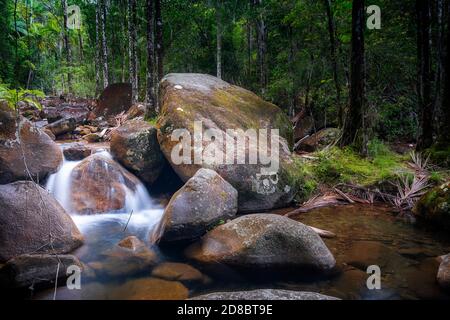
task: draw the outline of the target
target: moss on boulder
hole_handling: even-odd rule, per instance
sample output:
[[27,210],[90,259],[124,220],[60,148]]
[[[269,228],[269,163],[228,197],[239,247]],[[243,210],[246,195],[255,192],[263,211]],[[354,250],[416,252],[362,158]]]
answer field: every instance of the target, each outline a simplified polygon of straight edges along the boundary
[[422,196],[416,205],[414,212],[418,218],[425,220],[434,224],[442,226],[445,230],[450,230],[450,181],[447,182],[441,185],[434,188]]

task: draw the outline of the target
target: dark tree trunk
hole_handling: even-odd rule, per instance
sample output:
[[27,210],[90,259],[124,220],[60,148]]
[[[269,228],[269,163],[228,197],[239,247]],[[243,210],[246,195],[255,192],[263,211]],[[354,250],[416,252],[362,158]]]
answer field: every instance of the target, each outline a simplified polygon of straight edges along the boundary
[[156,44],[157,64],[158,78],[158,82],[163,78],[164,74],[164,68],[163,70],[164,64],[163,62],[164,58],[163,33],[163,24],[161,8],[161,0],[155,0],[155,13],[156,25],[155,29],[156,33],[155,39],[156,37]]
[[[62,0],[63,17],[63,21],[64,25],[63,28],[65,53],[66,53],[66,62],[68,67],[72,66],[71,65],[71,51],[69,37],[69,32],[67,26],[68,17],[67,12],[67,0]],[[69,67],[69,71],[67,72],[67,76],[68,90],[70,94],[72,91],[72,76]]]
[[130,82],[132,86],[132,101],[135,102],[138,100],[138,87],[137,64],[137,52],[136,48],[137,42],[137,30],[136,32],[137,21],[136,0],[129,0],[128,14],[129,20],[128,19],[129,47],[129,66]]
[[364,128],[365,100],[365,68],[364,45],[364,0],[354,0],[352,8],[352,37],[351,41],[352,45],[351,52],[350,93],[350,104],[343,127],[342,137],[340,143],[342,147],[354,143],[358,139],[363,138],[363,141],[357,141],[362,144],[359,146],[362,153],[365,153]]
[[216,25],[217,29],[216,36],[216,44],[217,48],[216,51],[216,75],[220,80],[222,77],[222,20],[221,16],[222,12],[221,4],[221,0],[217,0],[216,7]]
[[107,87],[109,84],[109,77],[108,54],[108,48],[106,34],[106,7],[105,0],[100,0],[100,10],[99,14],[100,24],[101,28],[100,29],[101,34],[102,50],[102,59],[103,79],[103,88]]
[[257,50],[259,73],[259,78],[261,93],[265,94],[267,83],[267,65],[266,61],[267,45],[267,29],[264,17],[262,5],[263,5],[263,0],[254,0],[255,7],[258,11],[258,17],[256,21],[257,40],[258,52]]
[[331,61],[333,73],[333,77],[335,85],[336,91],[336,102],[338,110],[338,123],[339,127],[342,127],[343,119],[343,109],[341,103],[341,92],[339,80],[337,58],[337,51],[336,30],[335,21],[332,13],[331,6],[331,0],[324,0],[328,19],[328,29],[330,44],[330,49]]
[[447,26],[443,46],[446,50],[445,59],[443,63],[443,72],[442,72],[444,84],[443,87],[441,111],[440,128],[439,133],[438,142],[441,148],[448,148],[450,145],[450,22],[448,18],[450,14],[450,2],[449,2],[446,9],[447,13]]
[[156,114],[156,100],[155,96],[154,75],[154,49],[153,30],[154,32],[153,1],[155,0],[147,0],[147,55],[147,101],[148,105],[146,118],[154,117]]
[[418,140],[417,147],[418,150],[422,150],[431,146],[433,141],[433,105],[431,97],[431,64],[430,57],[431,53],[430,44],[430,5],[429,0],[416,0],[417,26],[417,46],[418,68],[418,96],[420,120],[420,126],[421,132]]

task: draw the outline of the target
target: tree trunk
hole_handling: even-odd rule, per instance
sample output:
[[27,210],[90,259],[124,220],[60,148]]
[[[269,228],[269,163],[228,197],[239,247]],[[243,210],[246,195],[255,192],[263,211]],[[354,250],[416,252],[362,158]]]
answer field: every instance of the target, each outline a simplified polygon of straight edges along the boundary
[[101,79],[101,68],[100,70],[101,62],[101,58],[100,54],[102,46],[101,44],[100,35],[100,16],[99,7],[97,4],[95,14],[96,21],[95,22],[95,32],[96,30],[95,37],[95,68],[96,76],[95,74],[96,86],[96,96],[100,95],[101,89],[101,83],[100,85]]
[[[67,13],[67,0],[62,0],[63,17],[63,21],[64,25],[63,27],[65,54],[66,52],[66,59],[67,67],[71,66],[71,51],[69,37],[69,32],[67,26],[67,22],[68,18]],[[72,76],[69,68],[67,74],[68,90],[70,94],[72,91]]]
[[259,11],[258,16],[256,23],[257,37],[258,52],[257,53],[258,57],[259,73],[259,80],[260,84],[261,94],[265,94],[267,83],[267,66],[266,62],[267,44],[267,29],[266,24],[264,19],[263,8],[262,9],[263,0],[254,0],[254,4]]
[[362,137],[363,141],[358,141],[360,150],[364,155],[366,146],[364,137],[365,93],[365,68],[364,45],[364,0],[354,0],[352,7],[352,35],[351,44],[352,42],[351,53],[350,92],[350,104],[343,127],[343,131],[340,143],[342,147],[353,143]]
[[109,84],[109,78],[108,55],[108,50],[106,34],[106,7],[105,0],[100,0],[100,10],[99,15],[101,28],[100,29],[101,33],[102,49],[102,56],[103,78],[103,88],[107,87]]
[[146,118],[154,117],[156,114],[156,100],[155,96],[154,75],[154,48],[153,33],[154,29],[153,8],[153,0],[147,0],[147,55],[147,101],[148,105]]
[[417,46],[418,68],[418,94],[420,121],[420,127],[421,131],[417,145],[417,149],[420,150],[430,147],[433,141],[433,127],[432,123],[433,115],[433,104],[431,100],[431,63],[430,58],[431,52],[429,44],[430,42],[430,5],[429,0],[416,0],[417,22]]
[[340,87],[338,74],[337,55],[337,51],[336,30],[335,21],[332,13],[331,6],[331,0],[324,0],[328,19],[328,28],[330,45],[331,65],[332,63],[333,77],[334,81],[336,90],[336,102],[338,110],[338,123],[339,127],[342,127],[343,117],[343,111],[341,103],[341,91]]
[[216,76],[220,79],[222,79],[222,21],[221,14],[222,16],[221,9],[222,11],[221,4],[221,0],[217,0],[216,7],[216,25],[217,29],[216,40],[217,44],[216,61]]
[[78,29],[78,34],[79,50],[79,54],[80,64],[82,64],[84,59],[83,48],[83,40],[81,32],[81,29]]
[[443,46],[446,50],[445,59],[443,63],[443,81],[444,81],[442,97],[440,127],[438,141],[440,148],[448,148],[450,145],[450,86],[450,22],[448,18],[450,14],[450,1],[447,8],[447,24],[446,33],[444,37],[445,44]]
[[161,0],[155,0],[155,10],[156,26],[155,30],[156,32],[156,44],[157,64],[158,78],[158,82],[163,78],[164,74],[163,66],[164,66],[163,59],[164,61],[164,57],[163,34],[163,24],[161,8]]
[[130,82],[132,86],[132,101],[135,102],[138,100],[138,87],[137,64],[137,53],[136,49],[137,35],[136,27],[137,25],[137,21],[136,0],[129,0],[128,14],[129,20],[128,19],[129,53],[129,68]]

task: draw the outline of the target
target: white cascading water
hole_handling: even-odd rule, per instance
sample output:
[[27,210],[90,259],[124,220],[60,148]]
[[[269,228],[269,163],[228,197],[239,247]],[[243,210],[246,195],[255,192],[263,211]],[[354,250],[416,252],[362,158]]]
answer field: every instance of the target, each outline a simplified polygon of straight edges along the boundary
[[[160,220],[164,209],[153,201],[145,187],[142,183],[137,184],[135,191],[125,187],[126,195],[125,208],[119,212],[115,212],[92,215],[79,215],[73,212],[71,206],[69,196],[71,192],[71,176],[72,170],[83,160],[77,161],[69,161],[64,158],[62,166],[56,173],[51,175],[48,180],[45,188],[55,197],[68,213],[70,213],[72,218],[82,233],[88,230],[106,222],[114,222],[126,225],[128,229],[132,229],[147,232],[153,228]],[[105,150],[100,150],[95,153],[110,159],[112,158],[111,154]]]

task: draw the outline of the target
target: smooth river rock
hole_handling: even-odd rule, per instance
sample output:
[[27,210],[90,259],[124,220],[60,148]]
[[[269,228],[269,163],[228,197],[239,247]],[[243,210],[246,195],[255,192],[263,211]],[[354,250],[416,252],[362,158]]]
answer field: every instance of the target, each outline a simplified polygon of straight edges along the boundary
[[61,164],[63,159],[62,152],[59,146],[42,130],[36,127],[31,122],[21,117],[17,122],[14,114],[4,105],[0,103],[0,184],[4,184],[20,180],[30,180],[30,179],[43,181],[48,175],[57,171]]
[[272,214],[254,214],[240,217],[216,228],[209,232],[198,242],[190,246],[186,251],[188,257],[204,263],[221,263],[233,266],[244,267],[296,267],[316,271],[327,272],[332,270],[336,263],[333,256],[317,233],[307,226],[283,216]]
[[161,151],[158,142],[156,129],[146,121],[135,119],[127,121],[113,132],[111,136],[111,152],[115,159],[138,177],[145,183],[152,184],[160,175],[166,163],[164,156]]
[[197,296],[190,299],[191,300],[340,300],[337,298],[313,292],[294,291],[290,290],[270,289],[256,289],[258,290],[245,291],[223,292],[218,292]]
[[181,189],[174,194],[166,208],[160,223],[155,230],[152,236],[153,242],[170,242],[196,239],[218,224],[223,223],[235,216],[237,211],[237,201],[238,195],[236,190],[232,186],[213,170],[207,169],[200,169]]
[[80,214],[96,214],[125,209],[127,188],[132,191],[136,190],[137,186],[140,182],[137,178],[123,168],[116,162],[105,155],[98,153],[86,158],[74,168],[71,174],[71,192],[70,196],[71,204],[71,211]]
[[[163,153],[181,179],[186,182],[201,168],[213,169],[239,191],[238,207],[240,212],[256,212],[285,206],[291,202],[301,184],[296,177],[300,171],[291,156],[289,144],[292,148],[293,133],[292,124],[280,108],[259,98],[256,94],[242,88],[232,85],[213,76],[201,74],[168,74],[160,83],[161,101],[161,112],[157,125],[159,142]],[[268,164],[258,160],[250,159],[249,155],[257,156],[263,154],[261,146],[265,143],[267,147]],[[255,138],[247,139],[246,130],[252,130]],[[206,136],[206,129],[215,129],[210,139]],[[238,143],[242,147],[236,148],[237,142],[251,139],[252,143]],[[279,139],[278,143],[271,144],[271,134]],[[230,161],[226,162],[221,156],[228,152]],[[238,157],[239,153],[245,155],[245,160]],[[261,129],[267,129],[266,137]],[[278,129],[278,135],[271,129]],[[198,143],[194,143],[194,134]],[[257,139],[259,133],[263,138]],[[278,149],[279,156],[275,155]],[[197,123],[199,129],[195,130]]]
[[33,182],[25,181],[20,181],[14,183],[0,186],[0,262],[6,261],[19,255],[33,253],[43,253],[62,254],[70,252],[80,246],[83,242],[83,237],[71,218],[56,200],[45,190]]
[[[9,288],[25,288],[31,286],[37,286],[42,287],[55,285],[55,281],[58,274],[58,281],[61,280],[60,285],[65,285],[65,279],[68,277],[67,270],[70,266],[76,266],[82,271],[83,267],[78,258],[72,255],[60,255],[40,254],[38,255],[22,255],[12,259],[7,262],[4,267],[0,269],[0,283]],[[72,270],[70,274],[74,273]]]

